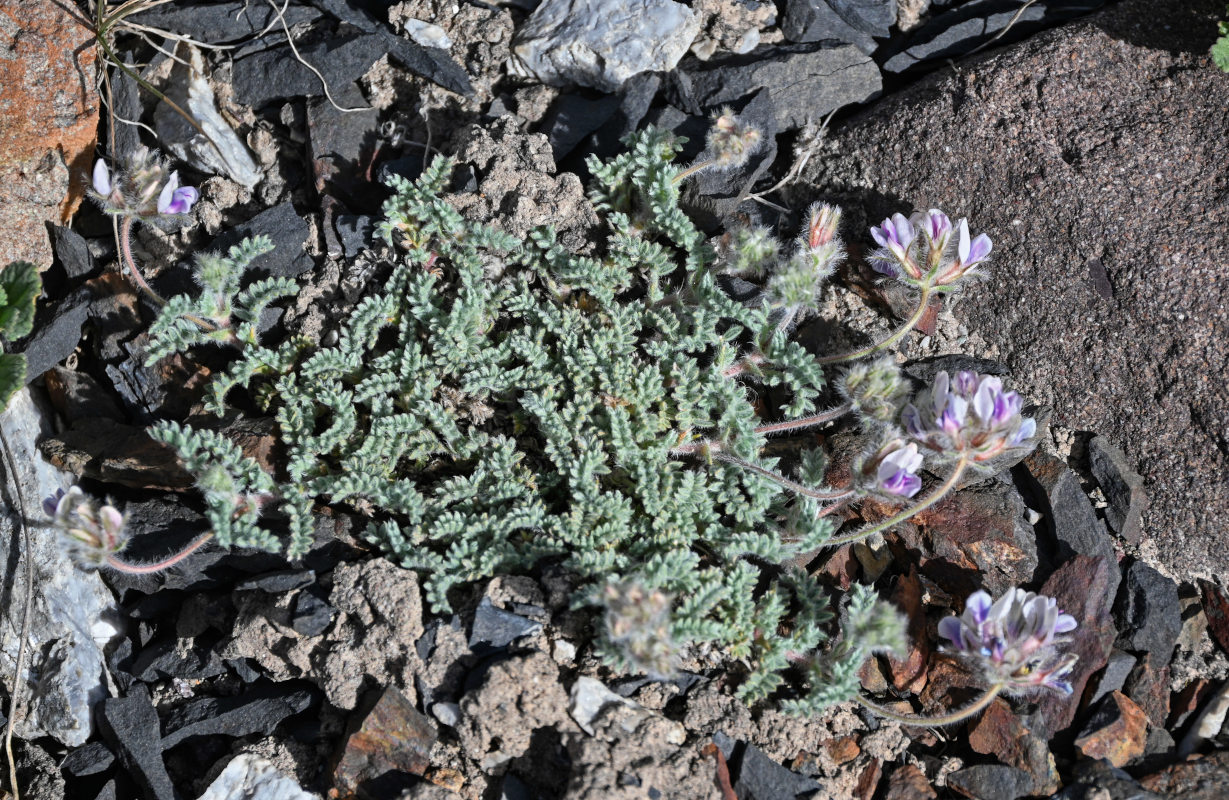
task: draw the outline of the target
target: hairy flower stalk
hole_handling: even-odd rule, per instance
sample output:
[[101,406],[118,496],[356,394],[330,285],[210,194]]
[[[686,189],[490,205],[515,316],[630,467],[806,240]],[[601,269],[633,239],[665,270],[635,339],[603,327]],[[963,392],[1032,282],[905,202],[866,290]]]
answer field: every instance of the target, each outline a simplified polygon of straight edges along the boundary
[[853,696],[856,702],[879,716],[904,725],[919,727],[942,727],[962,721],[976,715],[986,708],[1005,689],[1005,684],[994,684],[974,701],[958,710],[939,715],[929,716],[902,714],[877,703],[860,694]]
[[178,563],[198,549],[211,538],[211,534],[202,534],[182,550],[164,559],[146,564],[136,564],[123,559],[119,555],[127,546],[130,537],[125,529],[126,517],[111,505],[99,505],[75,484],[66,491],[62,489],[52,496],[44,499],[43,510],[66,540],[70,556],[80,565],[87,568],[107,567],[131,574],[143,574],[161,571]]

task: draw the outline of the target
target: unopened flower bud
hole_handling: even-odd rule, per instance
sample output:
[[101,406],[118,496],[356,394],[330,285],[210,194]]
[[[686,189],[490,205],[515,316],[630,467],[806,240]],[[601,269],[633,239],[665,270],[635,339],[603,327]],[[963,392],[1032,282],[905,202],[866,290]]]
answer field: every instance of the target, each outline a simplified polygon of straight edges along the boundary
[[808,211],[805,239],[807,247],[813,250],[833,242],[836,237],[841,216],[840,208],[832,205],[816,203]]
[[609,583],[602,589],[602,601],[606,608],[605,619],[607,636],[633,670],[644,672],[655,678],[667,677],[674,674],[677,651],[671,632],[670,613],[672,598],[660,590],[649,589],[637,581],[626,580],[616,583]]
[[765,226],[739,228],[724,235],[718,248],[722,263],[721,271],[727,274],[752,277],[759,277],[766,273],[769,265],[777,256],[780,246],[779,242]]
[[740,120],[729,107],[725,107],[715,118],[706,142],[714,166],[721,168],[733,168],[743,165],[758,148],[762,138],[761,132],[753,126]]
[[841,377],[838,388],[844,398],[851,403],[855,412],[859,414],[864,424],[870,426],[888,424],[895,420],[907,398],[908,388],[892,356],[885,356],[868,362],[859,362],[850,367]]

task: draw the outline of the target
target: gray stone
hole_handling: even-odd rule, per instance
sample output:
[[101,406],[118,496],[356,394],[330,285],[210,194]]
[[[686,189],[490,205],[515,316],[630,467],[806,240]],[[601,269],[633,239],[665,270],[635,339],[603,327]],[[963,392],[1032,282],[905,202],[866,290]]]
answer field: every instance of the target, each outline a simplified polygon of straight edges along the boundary
[[821,121],[829,112],[847,105],[863,102],[878,95],[882,87],[879,71],[874,62],[854,46],[829,42],[760,47],[748,54],[716,57],[707,62],[689,61],[671,74],[666,95],[674,105],[693,116],[709,116],[723,107],[766,87],[776,110],[776,129],[782,132],[796,129],[810,121]]
[[[48,735],[71,747],[83,744],[91,735],[91,707],[106,694],[101,682],[104,669],[103,645],[116,631],[105,619],[114,612],[112,596],[96,573],[75,567],[51,529],[30,529],[31,552],[27,552],[15,524],[12,479],[6,461],[0,460],[0,474],[4,475],[3,504],[0,516],[0,564],[5,564],[4,585],[9,588],[0,629],[0,672],[9,686],[19,646],[16,632],[21,630],[26,565],[33,565],[34,601],[21,686],[28,687],[27,715],[16,727],[17,736],[27,739]],[[11,447],[25,504],[25,518],[34,523],[42,522],[41,500],[73,484],[72,477],[52,467],[35,448],[35,441],[53,432],[49,411],[37,404],[27,388],[16,393],[0,417],[0,427]]]
[[1091,706],[1111,692],[1122,690],[1127,678],[1137,661],[1135,657],[1121,650],[1115,649],[1110,652],[1107,664],[1098,679],[1096,689],[1088,701],[1087,705]]
[[68,227],[52,225],[51,229],[52,245],[56,260],[61,264],[67,276],[71,279],[85,278],[95,272],[97,266],[86,241],[82,236]]
[[1135,562],[1126,572],[1120,599],[1115,607],[1115,616],[1120,631],[1119,646],[1135,652],[1151,653],[1153,667],[1159,669],[1169,663],[1182,627],[1181,608],[1177,585],[1152,567],[1142,562]]
[[282,683],[246,690],[237,696],[214,698],[210,697],[195,699],[170,711],[162,721],[163,749],[169,749],[197,737],[219,735],[238,737],[260,734],[267,736],[286,718],[304,711],[312,703],[312,692],[303,689],[293,690]]
[[753,745],[747,744],[741,755],[737,781],[734,788],[741,800],[791,800],[804,793],[809,795],[822,787],[813,779],[801,775],[790,770],[774,761]]
[[43,309],[37,314],[33,331],[18,347],[26,356],[27,362],[26,383],[34,381],[46,371],[61,363],[75,350],[81,339],[82,327],[90,317],[94,298],[92,292],[84,287],[63,298],[52,310]]
[[1035,782],[1029,773],[1019,768],[998,764],[979,764],[952,773],[947,779],[947,785],[962,794],[975,800],[1012,800],[1034,794]]
[[833,39],[850,43],[869,54],[877,47],[873,37],[887,37],[896,15],[896,0],[788,0],[782,24],[782,33],[790,42],[805,43]]
[[469,640],[470,648],[478,651],[485,647],[489,649],[505,648],[517,639],[541,630],[542,623],[505,611],[494,606],[489,597],[484,597],[477,608]]
[[1138,543],[1142,535],[1141,519],[1147,502],[1143,478],[1135,471],[1124,453],[1102,436],[1094,436],[1089,443],[1088,450],[1092,471],[1108,503],[1106,518],[1112,530],[1131,543]]
[[272,763],[254,754],[244,754],[234,758],[197,800],[316,800],[317,795],[305,791],[291,778],[280,773]]
[[1074,770],[1075,774],[1061,791],[1052,796],[1052,800],[1165,800],[1164,796],[1145,789],[1127,773],[1104,760],[1085,759],[1077,763]]
[[571,690],[568,710],[574,720],[590,736],[594,735],[594,722],[606,707],[613,704],[624,705],[633,708],[641,708],[638,704],[613,692],[601,682],[593,678],[582,676],[577,679]]
[[438,721],[447,726],[455,728],[460,721],[461,717],[461,710],[459,704],[451,702],[436,702],[431,705],[431,713]]
[[[133,22],[170,31],[202,41],[213,43],[221,43],[262,34],[271,23],[279,31],[281,25],[273,6],[250,3],[243,0],[224,0],[224,2],[162,4],[131,16]],[[298,3],[285,4],[281,18],[291,27],[318,19],[321,15],[318,10]],[[281,3],[276,8],[283,9]]]
[[60,767],[64,774],[74,777],[81,777],[96,774],[109,769],[115,760],[115,756],[103,742],[93,741],[69,751],[60,763]]
[[305,250],[305,245],[310,235],[310,229],[306,221],[298,215],[291,204],[287,201],[262,211],[251,219],[228,229],[216,237],[207,248],[211,251],[224,252],[244,239],[258,235],[264,235],[270,238],[274,246],[272,251],[256,259],[251,266],[251,273],[263,276],[296,277],[312,268],[313,260]]
[[700,18],[683,4],[669,0],[544,0],[516,34],[509,69],[520,76],[533,76],[551,86],[582,85],[614,93],[628,78],[643,72],[672,70],[685,54],[699,31]]

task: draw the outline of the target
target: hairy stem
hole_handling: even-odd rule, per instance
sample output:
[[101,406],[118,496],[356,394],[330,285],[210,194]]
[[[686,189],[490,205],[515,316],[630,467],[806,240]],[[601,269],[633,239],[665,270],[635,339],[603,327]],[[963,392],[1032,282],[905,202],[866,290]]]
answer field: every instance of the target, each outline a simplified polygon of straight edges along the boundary
[[842,500],[853,495],[853,490],[834,490],[829,492],[813,489],[768,469],[728,454],[720,452],[712,452],[711,455],[714,459],[737,466],[773,481],[785,488],[800,495],[818,500],[827,501]]
[[[134,284],[141,290],[154,302],[160,306],[166,306],[168,302],[156,292],[152,288],[144,278],[137,266],[131,250],[131,232],[134,218],[125,216],[120,220],[117,238],[123,265],[127,268],[129,274]],[[187,319],[207,331],[218,331],[220,327],[196,315],[184,315]]]
[[837,363],[860,359],[893,345],[906,335],[916,325],[923,315],[929,302],[931,291],[928,287],[920,292],[916,308],[910,317],[892,333],[880,342],[852,351],[835,355],[818,358],[819,363],[826,364]]
[[189,556],[213,537],[213,532],[203,534],[195,539],[181,551],[157,562],[146,564],[133,564],[113,555],[107,556],[107,565],[119,571],[131,574],[148,574],[158,572],[173,566]]
[[992,686],[979,698],[963,708],[941,715],[930,717],[897,713],[859,694],[854,697],[856,702],[880,716],[904,725],[919,727],[939,727],[949,725],[971,717],[985,709],[1001,692],[1006,687],[1001,682]]
[[673,185],[677,185],[692,175],[717,163],[711,159],[696,163],[679,173],[672,181]]
[[826,546],[834,547],[866,538],[876,533],[880,533],[934,505],[953,489],[968,466],[968,455],[962,455],[947,480],[930,494],[920,501],[883,521],[867,526],[847,535],[833,538],[827,542]]
[[841,405],[819,413],[796,419],[761,425],[755,428],[755,433],[765,435],[771,435],[795,431],[823,424],[837,419],[852,410],[853,405],[850,401]]

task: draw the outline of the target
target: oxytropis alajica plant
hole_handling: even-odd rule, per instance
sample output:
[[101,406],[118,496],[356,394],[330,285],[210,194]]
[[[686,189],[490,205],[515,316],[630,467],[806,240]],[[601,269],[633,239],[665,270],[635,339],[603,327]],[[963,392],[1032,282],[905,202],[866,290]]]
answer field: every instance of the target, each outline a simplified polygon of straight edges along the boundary
[[[259,238],[197,261],[201,295],[170,298],[151,330],[150,361],[206,343],[235,346],[239,356],[210,386],[207,407],[220,416],[233,392],[245,390],[276,420],[287,457],[285,475],[275,478],[220,434],[162,421],[153,436],[173,446],[197,479],[218,544],[278,550],[285,529],[287,555],[296,559],[312,545],[312,509],[317,502],[350,504],[371,518],[365,535],[406,567],[424,572],[433,608],[445,611],[454,585],[555,560],[577,575],[585,586],[578,600],[605,607],[604,652],[611,660],[654,675],[670,675],[682,644],[711,643],[750,667],[740,693],[751,701],[776,693],[787,666],[802,668],[809,686],[782,701],[787,709],[806,713],[857,695],[859,666],[870,653],[903,646],[902,620],[867,587],[854,587],[843,606],[838,640],[825,647],[831,611],[821,584],[789,563],[796,555],[878,533],[936,502],[969,471],[987,473],[1032,447],[1034,423],[1020,415],[1021,399],[990,376],[943,374],[912,402],[891,358],[871,358],[907,334],[917,316],[883,341],[850,353],[817,357],[788,337],[793,324],[815,309],[822,285],[843,257],[836,207],[811,208],[798,240],[784,248],[762,229],[732,231],[714,251],[678,206],[679,182],[692,172],[673,163],[680,140],[653,128],[629,138],[629,152],[604,164],[593,161],[591,199],[605,218],[607,238],[594,257],[569,254],[544,227],[522,241],[464,218],[439,197],[453,164],[438,158],[415,183],[394,176],[381,233],[403,253],[380,288],[353,308],[335,345],[323,347],[296,337],[271,345],[258,336],[257,322],[265,306],[298,290],[288,279],[242,282],[243,271],[270,245]],[[918,292],[918,308],[975,275],[991,244],[934,210],[909,220],[899,214],[873,230],[876,268]],[[821,425],[854,413],[868,443],[847,488],[825,486],[823,451],[803,451],[797,477],[787,477],[763,450],[768,438]],[[1023,686],[1021,674],[1053,659],[1054,634],[1007,665],[985,624],[953,644],[998,665],[987,673],[988,696]],[[902,504],[899,514],[837,536],[831,512],[871,494]],[[755,147],[755,133],[723,114],[709,139],[710,166],[735,162]],[[733,275],[761,279],[765,291],[751,302],[735,301],[722,284]],[[836,386],[844,402],[820,410],[826,364],[848,362]],[[753,390],[771,389],[781,421],[765,421],[753,401]],[[946,474],[919,500],[926,462]],[[1025,618],[1043,598],[1022,601]]]

